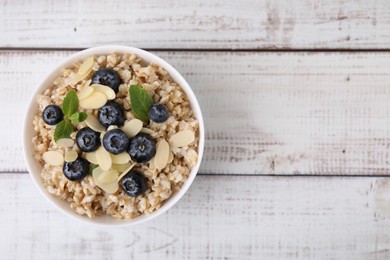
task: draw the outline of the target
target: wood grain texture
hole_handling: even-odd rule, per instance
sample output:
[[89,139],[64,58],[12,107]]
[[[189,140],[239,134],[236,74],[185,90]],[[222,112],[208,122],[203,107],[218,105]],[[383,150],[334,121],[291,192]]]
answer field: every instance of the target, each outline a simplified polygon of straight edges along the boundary
[[301,1],[269,0],[213,1],[169,0],[158,2],[152,0],[136,1],[119,0],[114,3],[101,0],[92,2],[66,0],[62,1],[48,0],[37,1],[29,0],[5,0],[0,3],[0,23],[0,47],[51,47],[76,48],[107,44],[125,44],[144,48],[195,49],[325,49],[329,48],[346,49],[389,48],[390,38],[390,16],[389,12],[390,2],[386,0],[367,1],[353,0],[331,0],[327,1],[313,0]]
[[102,228],[79,223],[67,217],[46,202],[33,185],[28,175],[20,174],[1,174],[0,179],[0,229],[0,250],[4,259],[170,259],[389,259],[390,221],[388,212],[380,207],[390,204],[389,194],[390,182],[387,178],[259,177],[244,177],[198,176],[190,190],[176,206],[165,214],[150,222],[138,226],[125,228]]
[[[205,118],[206,128],[206,138],[205,153],[200,172],[210,174],[265,174],[388,175],[390,171],[389,161],[390,131],[390,53],[298,53],[156,52],[162,57],[175,66],[189,82],[198,97]],[[21,154],[21,120],[30,95],[44,75],[55,64],[73,52],[30,51],[1,51],[0,56],[0,84],[2,92],[0,99],[0,120],[3,124],[3,137],[0,142],[0,171],[26,171]],[[3,123],[13,122],[12,127],[6,127]]]

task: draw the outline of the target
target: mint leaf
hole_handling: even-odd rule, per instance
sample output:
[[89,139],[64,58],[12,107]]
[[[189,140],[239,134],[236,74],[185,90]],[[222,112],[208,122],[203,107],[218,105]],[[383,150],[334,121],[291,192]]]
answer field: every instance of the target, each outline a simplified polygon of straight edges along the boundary
[[71,123],[67,120],[63,120],[58,124],[56,126],[54,134],[54,140],[56,141],[62,138],[69,138],[71,133],[73,132],[73,127]]
[[62,110],[64,114],[65,115],[70,117],[71,116],[76,112],[77,112],[78,106],[78,97],[75,91],[71,90],[73,91],[69,91],[64,99],[62,106]]
[[136,85],[131,85],[129,90],[131,106],[132,107],[132,111],[139,120],[145,121],[145,122],[149,120],[148,112],[149,108],[153,105],[153,101],[151,95],[147,92],[140,86]]
[[78,124],[79,122],[79,113],[77,112],[73,114],[68,118],[71,120],[72,124]]
[[79,112],[79,122],[84,122],[82,121],[86,120],[87,116],[87,113],[83,112]]
[[73,124],[77,124],[83,121],[87,118],[87,114],[84,112],[77,112],[73,114],[69,117],[69,118]]

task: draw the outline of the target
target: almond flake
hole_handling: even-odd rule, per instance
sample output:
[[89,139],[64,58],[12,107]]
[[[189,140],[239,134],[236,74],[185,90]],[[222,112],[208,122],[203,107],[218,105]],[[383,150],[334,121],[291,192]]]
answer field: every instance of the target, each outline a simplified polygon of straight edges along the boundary
[[69,78],[70,79],[65,82],[70,85],[74,85],[78,83],[79,81],[83,80],[89,75],[92,70],[92,68],[84,74],[81,75],[77,73],[74,74],[69,77]]
[[96,109],[100,108],[106,104],[107,100],[107,96],[99,92],[93,92],[90,96],[85,99],[81,100],[79,104],[80,106],[81,107],[85,109]]
[[92,175],[96,185],[100,188],[106,192],[111,194],[116,192],[119,188],[119,186],[116,180],[114,182],[108,183],[102,183],[99,181],[100,177],[104,172],[100,167],[98,167],[93,170]]
[[148,128],[143,127],[141,130],[142,133],[145,133],[153,136],[154,135],[156,134],[154,131]]
[[143,128],[143,123],[141,120],[137,119],[133,119],[129,121],[126,121],[122,129],[127,136],[128,137],[130,138],[138,134]]
[[172,163],[172,162],[174,158],[172,151],[170,149],[169,154],[168,163]]
[[79,101],[80,101],[87,98],[88,97],[94,92],[94,89],[93,88],[89,86],[86,86],[79,92],[78,97]]
[[162,170],[166,165],[168,161],[169,157],[169,146],[168,142],[164,139],[161,139],[156,146],[156,154],[154,158],[154,163],[156,167],[158,170]]
[[72,162],[76,160],[78,156],[78,153],[75,151],[69,151],[65,153],[65,161],[68,162]]
[[104,85],[98,84],[92,84],[91,86],[94,90],[95,91],[99,92],[103,94],[107,97],[108,100],[111,100],[115,99],[116,95],[113,89]]
[[127,163],[123,164],[114,164],[113,162],[112,167],[112,168],[116,170],[120,173],[122,173],[131,165],[133,164],[130,162]]
[[97,149],[96,153],[96,157],[99,167],[105,171],[111,170],[110,169],[112,165],[112,160],[109,152],[108,152],[101,146]]
[[98,176],[98,175],[102,174],[104,171],[99,167],[95,167],[97,168],[93,169],[92,173],[93,177],[95,174],[97,178]]
[[169,143],[174,147],[182,147],[186,146],[190,144],[195,140],[195,136],[193,131],[189,130],[184,130],[175,134],[169,139]]
[[107,131],[114,130],[112,129],[116,129],[119,127],[116,125],[110,125],[109,127],[108,125]]
[[119,190],[119,184],[115,181],[116,182],[106,183],[108,184],[101,183],[97,184],[99,187],[107,193],[112,194]]
[[125,164],[129,162],[130,160],[130,156],[127,152],[123,152],[117,155],[110,154],[112,161],[112,163],[119,164]]
[[44,153],[43,156],[44,161],[49,164],[55,166],[59,166],[63,164],[64,160],[63,156],[60,152],[56,151],[48,151]]
[[102,126],[96,117],[89,113],[87,115],[87,119],[85,121],[88,127],[89,127],[95,131],[97,132],[101,132],[105,131],[105,127]]
[[91,163],[94,164],[98,164],[98,162],[96,156],[96,152],[87,152],[89,153],[85,153],[85,159]]
[[122,174],[118,177],[117,181],[119,182],[136,164],[134,163],[132,164],[122,172]]
[[78,74],[80,75],[84,75],[89,71],[92,69],[94,62],[94,57],[92,56],[88,58],[81,64],[80,68],[79,66]]
[[65,148],[72,147],[74,144],[74,140],[73,140],[70,138],[62,138],[56,141],[57,146],[61,148]]
[[105,171],[99,176],[98,181],[103,184],[105,184],[113,182],[117,180],[119,173],[114,169],[110,169],[109,171]]
[[155,162],[155,157],[154,157],[150,160],[149,161],[149,167],[152,169],[156,169]]
[[104,131],[100,133],[100,138],[102,143],[105,133],[106,135],[106,131]]

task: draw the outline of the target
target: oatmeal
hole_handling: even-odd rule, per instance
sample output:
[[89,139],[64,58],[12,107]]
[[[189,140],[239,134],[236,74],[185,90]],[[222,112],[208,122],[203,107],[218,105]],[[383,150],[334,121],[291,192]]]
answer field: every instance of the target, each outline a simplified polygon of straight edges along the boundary
[[171,196],[181,188],[198,159],[199,126],[187,97],[180,86],[172,79],[164,69],[154,64],[147,64],[133,54],[114,54],[93,56],[75,64],[72,68],[64,69],[62,73],[36,100],[40,113],[33,117],[34,135],[32,140],[35,152],[34,156],[42,166],[41,178],[49,193],[66,201],[78,214],[93,217],[106,214],[115,218],[128,219],[144,214],[149,214],[160,208]]

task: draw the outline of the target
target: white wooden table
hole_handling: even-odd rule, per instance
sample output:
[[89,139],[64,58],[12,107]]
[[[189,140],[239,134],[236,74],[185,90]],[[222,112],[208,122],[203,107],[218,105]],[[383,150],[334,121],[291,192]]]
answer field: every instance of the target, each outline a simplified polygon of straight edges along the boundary
[[[104,1],[4,0],[0,2],[0,116],[2,137],[0,143],[0,259],[390,259],[390,115],[390,1],[299,0],[184,1],[180,0]],[[207,128],[205,154],[200,172],[189,192],[172,210],[155,220],[135,227],[109,229],[80,224],[63,215],[46,202],[30,180],[22,157],[21,130],[26,103],[42,77],[64,58],[81,49],[102,44],[125,44],[150,50],[174,65],[187,79],[197,95],[203,111]]]

